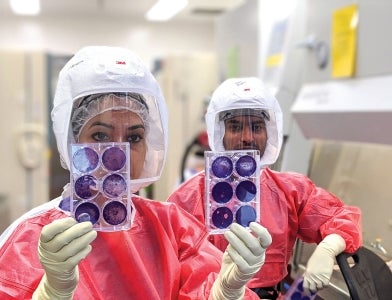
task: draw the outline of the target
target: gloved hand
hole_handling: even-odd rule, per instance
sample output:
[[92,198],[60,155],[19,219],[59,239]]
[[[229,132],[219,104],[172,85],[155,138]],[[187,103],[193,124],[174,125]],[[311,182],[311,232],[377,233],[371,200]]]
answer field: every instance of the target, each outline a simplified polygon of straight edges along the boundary
[[309,295],[313,292],[317,292],[318,290],[322,289],[328,285],[331,277],[336,256],[345,250],[346,246],[345,240],[341,236],[337,234],[330,234],[323,239],[316,248],[308,261],[304,277],[303,287],[305,292]]
[[387,264],[391,271],[392,273],[392,261],[391,259],[388,263],[387,261]]
[[80,261],[85,258],[92,248],[90,244],[97,236],[97,232],[92,229],[92,222],[87,222],[77,223],[72,217],[58,219],[43,227],[41,234],[38,248],[39,258],[44,269],[45,273],[38,287],[33,295],[33,299],[72,299],[78,280],[79,275],[77,266]]
[[230,230],[226,231],[224,234],[229,243],[223,256],[221,269],[217,278],[213,285],[209,299],[219,300],[242,299],[245,292],[245,286],[250,279],[258,272],[264,263],[265,259],[265,254],[266,248],[271,244],[272,239],[267,229],[255,222],[251,222],[249,226],[254,235],[241,225],[234,223],[230,226]]

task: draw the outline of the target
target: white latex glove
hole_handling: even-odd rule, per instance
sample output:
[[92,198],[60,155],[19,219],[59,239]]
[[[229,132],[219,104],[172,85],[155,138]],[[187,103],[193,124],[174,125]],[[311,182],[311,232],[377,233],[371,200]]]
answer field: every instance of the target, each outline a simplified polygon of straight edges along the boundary
[[217,279],[214,283],[211,291],[209,299],[219,300],[242,299],[245,292],[245,286],[250,279],[258,272],[264,263],[265,259],[265,254],[266,248],[271,244],[272,239],[266,228],[255,222],[251,222],[249,226],[253,234],[241,225],[234,223],[230,226],[230,230],[226,231],[224,234],[229,243],[223,256],[221,269]]
[[41,234],[38,248],[39,258],[44,269],[45,273],[38,287],[33,295],[33,299],[72,299],[78,280],[79,275],[77,266],[80,261],[85,258],[92,248],[90,244],[97,236],[97,232],[93,230],[91,222],[86,222],[78,223],[71,217],[59,219],[43,227]]
[[388,262],[387,263],[387,264],[391,271],[392,273],[392,260]]
[[346,246],[345,240],[341,236],[337,234],[330,234],[323,239],[316,248],[308,261],[304,277],[303,287],[305,292],[309,295],[313,292],[317,292],[318,290],[322,289],[328,285],[332,274],[336,256],[345,250]]

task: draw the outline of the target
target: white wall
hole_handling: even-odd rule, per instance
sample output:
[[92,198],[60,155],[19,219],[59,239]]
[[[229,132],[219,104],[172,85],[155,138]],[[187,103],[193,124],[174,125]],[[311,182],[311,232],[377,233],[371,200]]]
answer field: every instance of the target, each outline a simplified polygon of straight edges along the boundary
[[0,49],[15,50],[44,50],[51,53],[65,55],[72,54],[80,48],[87,45],[111,45],[128,47],[138,54],[149,65],[153,59],[175,53],[182,52],[210,52],[215,51],[214,44],[214,22],[196,24],[187,22],[179,23],[153,23],[142,20],[132,20],[125,18],[119,18],[115,19],[106,17],[95,18],[87,17],[76,17],[72,19],[60,18],[11,17],[11,18],[2,17],[0,21]]
[[258,0],[248,0],[241,6],[236,9],[221,16],[217,19],[216,26],[216,40],[217,38],[216,48],[219,71],[219,79],[222,81],[229,77],[258,76],[258,61],[260,52],[259,45],[259,29],[260,25],[258,11]]
[[49,180],[47,171],[49,154],[46,150],[45,144],[47,117],[46,88],[45,54],[41,53],[8,52],[0,50],[0,98],[3,106],[0,112],[0,135],[2,143],[0,161],[0,233],[12,221],[28,210],[48,200],[48,190]]

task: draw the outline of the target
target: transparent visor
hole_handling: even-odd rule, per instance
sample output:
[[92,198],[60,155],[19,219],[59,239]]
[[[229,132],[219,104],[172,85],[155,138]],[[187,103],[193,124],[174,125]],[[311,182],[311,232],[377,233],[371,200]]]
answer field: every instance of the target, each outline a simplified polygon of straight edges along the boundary
[[165,140],[159,111],[154,97],[146,94],[128,93],[106,93],[86,96],[75,100],[70,121],[70,127],[68,138],[69,143],[95,143],[128,142],[130,145],[130,174],[132,190],[134,192],[154,181],[160,176],[163,168],[165,153]]
[[273,147],[275,156],[276,148],[278,145],[278,138],[275,115],[272,110],[260,109],[234,109],[232,110],[224,111],[217,114],[216,119],[215,133],[214,133],[216,149],[219,150],[258,150],[261,157],[265,156],[268,160],[268,153]]

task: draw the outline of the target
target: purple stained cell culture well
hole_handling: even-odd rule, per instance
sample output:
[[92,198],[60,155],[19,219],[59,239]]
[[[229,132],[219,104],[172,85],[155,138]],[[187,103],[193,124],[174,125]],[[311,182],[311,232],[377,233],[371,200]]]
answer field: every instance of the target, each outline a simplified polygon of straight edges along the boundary
[[233,190],[230,184],[224,181],[223,181],[215,184],[212,188],[211,193],[212,197],[216,202],[221,203],[227,203],[233,196]]
[[126,155],[124,151],[118,147],[110,147],[103,152],[102,157],[102,163],[105,167],[107,169],[110,171],[117,171],[123,168],[126,162]]
[[250,180],[246,180],[241,182],[237,185],[235,192],[238,199],[243,202],[248,202],[255,198],[257,191],[256,185],[251,181]]
[[103,217],[106,222],[111,225],[118,225],[122,223],[126,219],[127,215],[127,210],[126,206],[122,203],[118,201],[112,201],[108,203],[104,206],[103,213]]
[[256,163],[255,159],[251,156],[249,155],[245,155],[243,156],[242,156],[236,161],[235,168],[238,174],[243,177],[247,177],[253,175],[256,170]]
[[90,202],[85,202],[80,204],[76,207],[74,215],[75,215],[75,218],[78,222],[89,221],[93,224],[94,224],[98,221],[100,213],[98,208],[94,203]]
[[215,209],[213,213],[212,214],[212,222],[214,226],[221,229],[226,228],[233,222],[233,214],[231,210],[229,208],[225,207],[220,207],[216,209]]
[[231,175],[233,170],[233,164],[230,158],[225,156],[219,156],[212,162],[211,167],[212,173],[217,177],[221,178],[225,178]]
[[83,175],[76,180],[74,184],[74,190],[77,196],[78,196],[83,199],[90,199],[94,197],[98,192],[98,185],[97,181],[94,176],[88,175]]
[[254,208],[248,205],[244,205],[239,208],[236,213],[236,222],[245,227],[249,226],[249,223],[255,221],[256,221],[256,212]]
[[123,176],[122,176],[118,174],[111,174],[106,177],[103,181],[102,187],[105,194],[110,197],[118,197],[122,195],[126,190],[127,189],[127,185],[126,181]]
[[84,173],[89,172],[90,172],[96,169],[99,163],[99,158],[98,153],[93,149],[88,147],[84,147],[79,149],[74,153],[72,161],[75,168],[79,171]]

